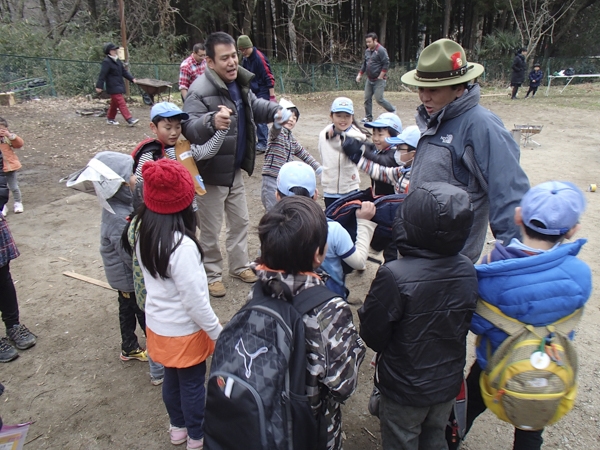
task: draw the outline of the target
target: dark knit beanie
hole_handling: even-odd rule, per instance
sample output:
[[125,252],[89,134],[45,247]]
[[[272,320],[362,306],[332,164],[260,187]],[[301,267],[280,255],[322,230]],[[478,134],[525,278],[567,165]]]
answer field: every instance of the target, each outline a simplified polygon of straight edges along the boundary
[[253,44],[249,36],[245,35],[240,35],[238,38],[237,43],[238,49],[242,49],[251,48],[253,47]]
[[149,209],[154,212],[160,214],[171,214],[179,212],[189,207],[194,198],[195,190],[192,178],[190,174],[183,165],[175,161],[168,159],[161,159],[156,161],[149,161],[144,164],[142,168],[142,175],[144,182],[143,190],[144,202]]

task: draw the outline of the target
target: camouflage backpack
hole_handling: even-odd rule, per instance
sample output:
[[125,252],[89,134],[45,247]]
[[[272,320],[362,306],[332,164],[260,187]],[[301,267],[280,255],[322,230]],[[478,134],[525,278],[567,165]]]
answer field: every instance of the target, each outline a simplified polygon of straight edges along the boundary
[[576,351],[568,336],[576,326],[583,312],[583,308],[577,310],[572,314],[554,323],[538,327],[522,323],[504,314],[496,307],[480,299],[477,305],[476,313],[509,335],[488,360],[488,364],[480,379],[480,386],[485,404],[498,418],[524,430],[539,430],[556,422],[572,409],[577,391],[577,369],[578,363]]
[[208,381],[204,425],[204,449],[209,450],[273,450],[278,449],[317,450],[326,448],[327,432],[325,421],[314,415],[306,395],[306,383],[307,361],[303,315],[338,295],[321,285],[302,290],[291,302],[269,296],[268,288],[258,282],[254,285],[252,299],[236,313],[220,334],[215,347]]

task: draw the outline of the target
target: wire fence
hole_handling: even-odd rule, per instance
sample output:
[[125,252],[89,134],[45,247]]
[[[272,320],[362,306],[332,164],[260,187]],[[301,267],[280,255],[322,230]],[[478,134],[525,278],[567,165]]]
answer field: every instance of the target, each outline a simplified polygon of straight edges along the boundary
[[[70,97],[95,93],[95,86],[101,65],[101,61],[89,61],[34,57],[0,54],[0,92],[12,91],[21,98],[48,96],[63,96]],[[275,62],[271,64],[276,81],[276,91],[281,94],[298,94],[325,91],[352,90],[363,88],[355,80],[359,66],[347,64],[300,64]],[[568,68],[573,68],[576,74],[600,74],[600,58],[590,57],[586,58],[551,58],[541,63],[546,76]],[[136,63],[132,62],[129,69],[136,78],[149,78],[172,82],[174,92],[178,89],[179,64]],[[508,84],[510,77],[512,59],[479,61],[486,69],[479,81],[484,85],[497,84]],[[416,61],[405,63],[392,63],[389,70],[386,91],[402,91],[400,76],[416,67]],[[134,87],[131,94],[142,94]],[[580,78],[571,83],[583,82]]]

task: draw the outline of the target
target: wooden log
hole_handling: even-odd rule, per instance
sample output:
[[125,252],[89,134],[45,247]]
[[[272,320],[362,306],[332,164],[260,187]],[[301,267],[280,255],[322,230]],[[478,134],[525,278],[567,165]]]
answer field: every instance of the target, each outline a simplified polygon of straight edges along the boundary
[[0,105],[3,106],[14,106],[15,104],[15,100],[14,93],[12,92],[7,92],[5,93],[0,93]]

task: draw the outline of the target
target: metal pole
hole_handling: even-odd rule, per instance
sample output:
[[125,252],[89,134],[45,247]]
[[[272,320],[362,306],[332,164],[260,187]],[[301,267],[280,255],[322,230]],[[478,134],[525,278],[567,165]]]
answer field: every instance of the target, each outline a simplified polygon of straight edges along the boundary
[[[119,9],[121,25],[121,42],[124,49],[125,58],[125,62],[124,64],[126,69],[129,70],[129,58],[127,44],[126,28],[125,17],[124,4],[124,0],[119,0]],[[130,95],[130,88],[129,81],[125,79],[126,96],[129,97]]]

